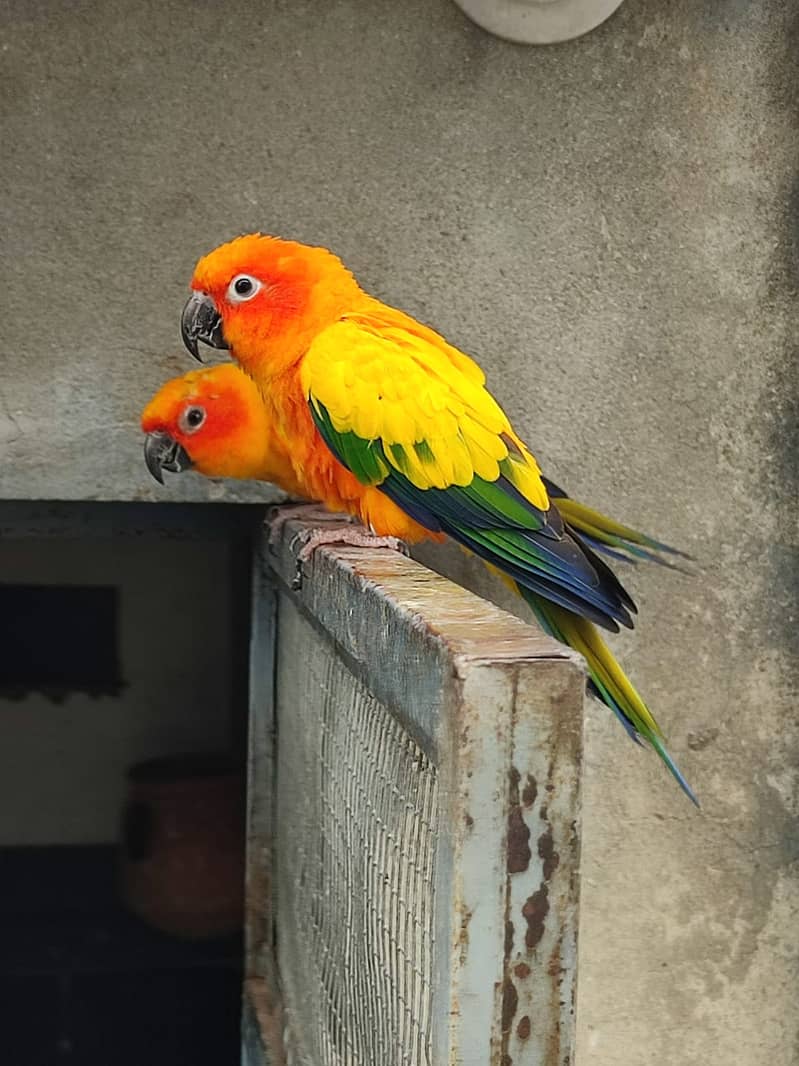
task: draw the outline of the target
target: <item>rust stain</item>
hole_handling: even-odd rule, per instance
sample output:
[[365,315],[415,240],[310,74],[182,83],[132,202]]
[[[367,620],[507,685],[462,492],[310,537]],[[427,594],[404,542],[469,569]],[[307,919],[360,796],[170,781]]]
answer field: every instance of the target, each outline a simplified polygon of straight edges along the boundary
[[517,1034],[520,1040],[528,1040],[531,1033],[531,1021],[529,1016],[525,1015],[520,1020],[517,1027]]
[[[252,863],[247,871],[247,884],[244,903],[245,913],[245,926],[249,943],[246,962],[247,976],[258,977],[257,966],[259,957],[265,952],[271,952],[273,947],[272,937],[271,882],[268,870],[259,863]],[[255,972],[249,972],[252,966]]]
[[559,1013],[555,1011],[554,1018],[555,1020],[554,1025],[549,1034],[546,1051],[545,1066],[558,1066],[561,1062],[561,1034],[559,1018]]
[[545,929],[545,922],[549,911],[548,886],[544,884],[527,899],[522,908],[522,914],[527,924],[527,931],[525,935],[525,943],[528,950],[534,950],[542,939]]
[[502,1054],[500,1066],[512,1066],[512,1059],[509,1054],[506,1052]]
[[530,966],[527,963],[521,962],[515,966],[514,971],[515,975],[520,979],[525,979],[530,976],[531,970]]
[[530,831],[523,818],[521,807],[517,804],[511,807],[508,816],[507,845],[507,869],[510,874],[520,873],[528,869],[532,854],[529,844]]
[[511,954],[513,949],[514,933],[514,927],[513,922],[508,919],[505,923],[504,950],[504,956],[505,960],[509,960]]
[[522,791],[522,802],[525,808],[532,807],[537,797],[538,790],[537,783],[534,777],[528,772],[525,785]]
[[515,1014],[518,1007],[518,993],[512,980],[508,976],[503,980],[502,991],[502,1035],[509,1034],[512,1027]]
[[461,923],[460,940],[462,941],[468,942],[468,927],[472,917],[472,912],[469,908],[464,908],[461,918]]
[[[281,1004],[267,981],[261,978],[247,978],[244,987],[244,1010],[245,1020],[252,1013],[257,1042],[267,1051],[270,1062],[274,1062],[275,1066],[285,1066],[284,1042],[285,1024]],[[248,1020],[244,1028],[248,1028],[253,1024]]]
[[548,882],[559,865],[559,854],[554,848],[552,832],[551,826],[548,826],[538,839],[538,854],[542,861],[543,867],[543,878],[544,882]]
[[[561,1019],[561,1008],[565,1005],[562,996],[563,973],[562,960],[562,947],[563,933],[561,932],[554,947],[547,966],[547,974],[551,979],[549,1000],[550,1006],[551,1027],[548,1033],[545,1062],[546,1066],[559,1066],[563,1063],[562,1048]],[[572,1058],[567,1055],[565,1066]]]
[[513,874],[522,872],[528,869],[532,853],[529,845],[530,831],[524,820],[519,794],[520,774],[516,767],[511,767],[509,774],[509,781],[510,787],[507,838],[507,855],[506,862],[508,873]]
[[458,945],[461,964],[465,964],[469,943],[469,926],[472,916],[472,912],[469,908],[462,907],[461,912],[460,926],[458,936]]
[[547,966],[547,974],[551,977],[557,977],[558,986],[562,983],[563,977],[563,970],[561,956],[562,934],[558,938]]

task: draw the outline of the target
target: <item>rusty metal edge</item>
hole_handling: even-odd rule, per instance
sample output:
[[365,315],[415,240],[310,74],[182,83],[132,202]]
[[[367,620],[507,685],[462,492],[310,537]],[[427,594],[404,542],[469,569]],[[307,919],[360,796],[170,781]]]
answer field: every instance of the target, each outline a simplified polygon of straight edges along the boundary
[[287,1060],[284,1048],[284,1022],[282,1005],[269,981],[261,978],[247,978],[244,983],[242,1020],[242,1066],[286,1066]]

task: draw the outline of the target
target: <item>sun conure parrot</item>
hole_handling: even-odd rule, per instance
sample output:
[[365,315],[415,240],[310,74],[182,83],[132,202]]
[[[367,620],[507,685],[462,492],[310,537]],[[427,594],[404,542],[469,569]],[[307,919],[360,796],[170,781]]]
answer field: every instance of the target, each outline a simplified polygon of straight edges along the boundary
[[[178,472],[193,470],[207,477],[269,481],[291,496],[310,499],[310,489],[292,467],[289,446],[276,432],[259,389],[253,380],[233,363],[225,363],[190,372],[165,383],[145,406],[141,416],[141,426],[146,435],[144,449],[146,467],[157,481],[163,485],[163,471]],[[544,484],[566,522],[602,551],[626,562],[634,562],[638,558],[660,560],[642,545],[656,546],[656,542],[571,499],[545,476]]]
[[178,472],[191,468],[206,476],[273,481],[291,495],[302,495],[302,484],[296,477],[286,449],[280,442],[255,383],[231,362],[190,372],[166,382],[147,404],[141,415],[141,426],[145,433],[145,460],[148,470],[162,484],[162,470]]
[[364,292],[339,258],[326,249],[253,233],[218,247],[197,262],[181,323],[184,343],[197,359],[199,342],[226,349],[257,384],[270,423],[286,447],[294,473],[309,498],[322,502],[329,510],[353,513],[376,535],[414,542],[446,535],[484,559],[514,582],[546,631],[585,656],[594,693],[612,709],[633,739],[646,738],[691,799],[697,801],[666,749],[657,722],[598,633],[596,624],[612,631],[633,626],[634,602],[597,551],[653,557],[655,552],[681,553],[572,502],[542,476],[536,461],[486,388],[481,368],[432,329]]

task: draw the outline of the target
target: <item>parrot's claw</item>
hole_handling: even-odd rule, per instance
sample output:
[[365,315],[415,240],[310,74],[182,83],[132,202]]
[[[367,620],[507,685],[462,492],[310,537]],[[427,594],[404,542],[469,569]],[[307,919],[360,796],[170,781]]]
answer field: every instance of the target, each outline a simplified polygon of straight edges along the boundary
[[285,504],[275,507],[270,511],[266,524],[269,530],[268,542],[271,547],[280,539],[282,529],[288,521],[297,519],[304,520],[312,524],[316,525],[334,520],[339,523],[353,520],[348,516],[327,511],[320,504],[314,503],[303,502],[297,503]]
[[295,592],[302,587],[303,565],[309,561],[317,548],[326,545],[341,545],[372,548],[388,548],[401,553],[406,556],[410,555],[409,548],[405,542],[394,536],[378,536],[358,525],[341,528],[340,524],[337,528],[324,530],[302,531],[293,538],[291,548],[295,547],[297,542],[302,542],[302,546],[297,554],[296,561],[296,571],[291,587]]

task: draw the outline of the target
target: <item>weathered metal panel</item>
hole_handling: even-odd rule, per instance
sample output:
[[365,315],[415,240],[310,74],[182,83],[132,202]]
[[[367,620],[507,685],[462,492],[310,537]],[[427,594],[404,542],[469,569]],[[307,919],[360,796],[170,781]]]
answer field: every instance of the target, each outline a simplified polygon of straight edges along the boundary
[[398,1048],[421,1064],[431,1064],[432,955],[435,913],[434,861],[438,779],[436,766],[397,719],[333,651],[331,644],[287,598],[281,598],[277,703],[279,737],[277,775],[277,945],[292,1063],[395,1062]]
[[567,1066],[573,1058],[579,852],[579,815],[584,677],[575,671],[563,671],[553,662],[517,666],[516,699],[512,720],[513,740],[506,795],[507,832],[506,863],[506,934],[503,978],[501,1059],[503,1066],[534,1064]]
[[251,977],[274,977],[272,885],[274,826],[274,766],[275,716],[274,711],[277,595],[273,576],[265,561],[262,542],[255,551],[252,584],[252,620],[250,650],[250,668],[247,815],[247,854],[245,932],[245,973]]
[[[306,566],[300,589],[293,589],[299,546],[308,529],[289,519],[267,553],[279,584],[277,689],[277,775],[274,813],[254,827],[251,856],[273,854],[277,896],[273,917],[280,973],[263,977],[284,1003],[287,1061],[308,1066],[514,1066],[567,1066],[573,1053],[580,763],[584,677],[577,657],[536,630],[393,551],[340,546],[319,548]],[[256,778],[271,771],[268,745],[253,724],[253,788],[270,797]],[[250,878],[248,910],[273,907],[262,880]],[[279,841],[275,853],[256,838],[271,831]],[[254,700],[253,715],[269,702],[265,697]],[[265,942],[256,957],[274,959]]]
[[439,819],[441,838],[441,880],[444,898],[439,913],[442,932],[437,960],[439,998],[435,1018],[437,1062],[461,1066],[501,1062],[492,1053],[498,1020],[498,997],[503,978],[503,952],[506,911],[506,813],[507,771],[512,755],[512,735],[506,712],[512,706],[515,680],[511,665],[456,660],[455,692],[444,759],[449,783]]

